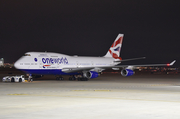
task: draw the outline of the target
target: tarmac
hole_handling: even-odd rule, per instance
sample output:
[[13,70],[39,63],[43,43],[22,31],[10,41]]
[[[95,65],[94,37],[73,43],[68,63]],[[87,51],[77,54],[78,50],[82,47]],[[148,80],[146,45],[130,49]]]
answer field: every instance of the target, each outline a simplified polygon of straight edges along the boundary
[[[136,74],[130,77],[123,77],[119,74],[104,74],[99,77],[88,81],[68,81],[68,77],[66,75],[64,81],[58,81],[52,76],[47,76],[40,79],[35,80],[31,82],[20,83],[0,82],[0,119],[33,119],[72,119],[70,118],[77,119],[180,119],[180,75],[136,75]],[[0,77],[2,80],[2,73]]]

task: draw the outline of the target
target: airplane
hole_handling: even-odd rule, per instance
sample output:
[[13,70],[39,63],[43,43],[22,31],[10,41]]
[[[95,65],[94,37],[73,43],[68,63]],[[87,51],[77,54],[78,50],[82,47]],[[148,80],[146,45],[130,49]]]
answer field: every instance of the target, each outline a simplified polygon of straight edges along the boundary
[[62,74],[63,75],[70,75],[69,80],[87,81],[88,80],[93,78],[97,78],[104,70],[112,68],[113,70],[117,70],[122,67],[121,74],[123,76],[132,76],[134,73],[134,69],[135,67],[146,66],[171,66],[177,61],[175,60],[169,64],[157,64],[137,65],[119,65],[121,62],[140,59],[144,59],[145,57],[129,59],[124,59],[124,60],[120,57],[120,53],[124,34],[118,34],[117,38],[115,40],[108,51],[107,52],[105,56],[99,57],[95,57],[75,56],[71,56],[63,54],[56,53],[50,52],[28,52],[18,60],[16,61],[14,65],[16,69],[19,69],[23,71],[27,74],[29,74],[29,78],[32,82],[33,80],[33,76],[51,75],[55,75],[57,80],[63,80]]

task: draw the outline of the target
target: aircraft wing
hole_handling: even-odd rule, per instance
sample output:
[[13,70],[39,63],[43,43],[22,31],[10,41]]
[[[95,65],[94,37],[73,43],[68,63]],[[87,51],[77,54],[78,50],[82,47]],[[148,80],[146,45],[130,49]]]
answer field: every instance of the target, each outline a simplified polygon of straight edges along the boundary
[[114,67],[112,68],[124,67],[131,66],[135,67],[139,67],[152,66],[171,66],[177,61],[175,60],[170,63],[168,64],[149,64],[135,65],[117,65]]
[[94,67],[74,67],[70,68],[72,67],[67,68],[63,68],[62,71],[63,72],[68,73],[77,72],[84,71],[88,71],[94,69],[103,69],[101,71],[105,69],[114,68],[122,68],[130,66],[134,67],[138,67],[151,66],[171,66],[177,61],[175,60],[169,64],[150,64],[136,65],[123,65],[109,66]]
[[71,67],[73,68],[70,67],[68,68],[64,68],[63,67],[62,72],[68,73],[77,72],[84,71],[88,71],[93,69],[97,67],[75,67],[77,68]]

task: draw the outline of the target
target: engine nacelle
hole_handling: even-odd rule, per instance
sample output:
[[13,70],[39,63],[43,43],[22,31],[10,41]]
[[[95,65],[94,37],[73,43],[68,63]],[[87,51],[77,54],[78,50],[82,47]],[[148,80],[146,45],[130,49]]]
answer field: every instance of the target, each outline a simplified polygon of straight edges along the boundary
[[130,69],[124,69],[122,70],[121,71],[121,75],[124,76],[131,76],[136,73],[132,70]]
[[84,77],[89,79],[96,78],[99,76],[99,73],[98,73],[94,71],[86,71],[88,72],[83,72],[83,75]]

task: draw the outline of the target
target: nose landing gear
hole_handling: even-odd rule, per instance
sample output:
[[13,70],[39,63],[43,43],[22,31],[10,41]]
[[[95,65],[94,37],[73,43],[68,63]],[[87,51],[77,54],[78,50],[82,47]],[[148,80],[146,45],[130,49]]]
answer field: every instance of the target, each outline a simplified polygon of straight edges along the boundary
[[29,74],[28,78],[28,82],[33,82],[33,78],[31,74]]

